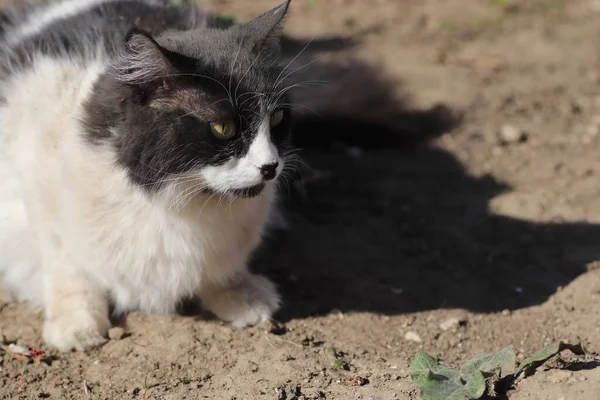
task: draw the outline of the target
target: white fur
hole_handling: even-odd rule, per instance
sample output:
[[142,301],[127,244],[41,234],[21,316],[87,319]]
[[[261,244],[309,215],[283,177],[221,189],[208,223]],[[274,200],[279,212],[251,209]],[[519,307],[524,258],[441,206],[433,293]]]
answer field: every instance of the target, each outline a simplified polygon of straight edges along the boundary
[[90,9],[97,5],[111,0],[62,0],[53,2],[49,6],[42,8],[37,12],[32,13],[24,22],[20,24],[17,30],[9,36],[8,45],[14,45],[44,30],[48,26],[58,20],[64,19],[73,16]]
[[261,125],[257,134],[253,140],[246,155],[239,159],[233,158],[223,165],[206,167],[202,171],[202,176],[209,186],[225,193],[228,189],[243,189],[258,185],[263,182],[260,170],[261,166],[278,163],[277,172],[278,176],[283,167],[283,163],[277,149],[270,139],[270,119],[266,118]]
[[[149,196],[128,181],[125,170],[117,166],[109,150],[90,146],[83,140],[80,122],[82,102],[89,96],[93,84],[105,66],[99,63],[82,66],[70,61],[38,57],[31,68],[13,76],[9,82],[2,82],[2,95],[8,102],[0,107],[0,274],[9,291],[45,310],[44,340],[50,345],[64,351],[89,348],[102,343],[109,327],[108,302],[113,302],[117,311],[138,310],[151,313],[172,313],[183,298],[198,294],[205,306],[221,318],[240,326],[262,323],[278,308],[278,297],[273,284],[264,278],[249,273],[246,266],[248,255],[258,244],[274,198],[274,187],[270,183],[261,195],[252,199],[224,200],[200,195],[185,201],[185,207],[171,207],[175,200],[186,193],[185,181],[158,196]],[[248,185],[258,178],[258,171],[248,167],[276,161],[278,155],[266,137],[268,130],[263,129],[254,142],[248,156],[220,176],[216,173],[205,175],[217,184],[225,175],[232,185]],[[254,172],[239,179],[247,168]]]

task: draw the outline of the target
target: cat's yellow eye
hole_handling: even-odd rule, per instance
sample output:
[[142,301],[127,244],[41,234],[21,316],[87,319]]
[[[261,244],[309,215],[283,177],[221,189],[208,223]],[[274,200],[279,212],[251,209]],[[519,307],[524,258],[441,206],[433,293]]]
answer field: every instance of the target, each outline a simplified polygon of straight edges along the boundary
[[214,122],[210,123],[210,128],[212,133],[216,138],[224,140],[230,139],[234,137],[236,133],[236,126],[235,122],[231,121],[221,121],[219,122]]
[[284,114],[283,110],[277,110],[279,111],[275,111],[271,116],[271,118],[270,123],[272,127],[276,127],[276,126],[280,125],[283,120],[284,116]]

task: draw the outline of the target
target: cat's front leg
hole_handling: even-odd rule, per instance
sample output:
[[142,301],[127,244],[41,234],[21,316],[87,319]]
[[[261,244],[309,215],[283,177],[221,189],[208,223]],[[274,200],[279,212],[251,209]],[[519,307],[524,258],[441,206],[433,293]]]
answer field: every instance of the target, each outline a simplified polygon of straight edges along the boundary
[[244,271],[227,280],[204,279],[199,294],[203,306],[221,319],[230,322],[236,328],[258,325],[270,319],[274,312],[279,308],[280,298],[274,284],[265,277]]
[[83,276],[82,272],[73,267],[61,265],[46,269],[45,296],[45,319],[43,333],[43,339],[47,345],[62,352],[74,350],[84,351],[104,344],[107,333],[111,326],[109,318],[108,299],[94,284]]

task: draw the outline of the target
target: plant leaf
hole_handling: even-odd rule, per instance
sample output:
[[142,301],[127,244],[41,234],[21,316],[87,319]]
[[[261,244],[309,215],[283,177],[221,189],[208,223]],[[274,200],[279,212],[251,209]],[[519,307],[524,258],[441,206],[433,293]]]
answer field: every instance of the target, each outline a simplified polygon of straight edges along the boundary
[[221,14],[216,16],[216,20],[218,25],[223,28],[228,28],[238,24],[239,22],[238,18],[232,15],[229,15]]
[[[421,383],[426,384],[431,379],[430,374],[439,374],[447,377],[453,380],[460,379],[459,374],[455,371],[449,369],[441,364],[435,359],[424,352],[419,352],[416,356],[408,370],[409,374],[415,383],[421,387]],[[452,371],[457,374],[453,376]]]
[[330,356],[335,358],[337,357],[337,353],[335,349],[336,348],[331,347],[329,348],[327,348],[326,351]]
[[477,371],[470,376],[468,380],[461,379],[460,373],[441,364],[436,360],[424,352],[419,352],[415,358],[409,369],[409,373],[414,382],[420,387],[422,400],[454,400],[477,399],[481,398],[485,392],[486,388],[486,383],[484,375]]
[[590,354],[589,352],[579,340],[571,341],[572,342],[561,341],[545,347],[533,356],[525,359],[520,363],[515,373],[515,377],[522,373],[526,376],[531,375],[535,370],[549,359],[559,353],[565,350],[569,350],[577,355],[586,355]]
[[469,377],[479,371],[485,376],[498,376],[501,378],[513,373],[516,361],[516,356],[512,346],[509,346],[496,353],[485,354],[477,356],[462,366],[460,372],[463,378]]

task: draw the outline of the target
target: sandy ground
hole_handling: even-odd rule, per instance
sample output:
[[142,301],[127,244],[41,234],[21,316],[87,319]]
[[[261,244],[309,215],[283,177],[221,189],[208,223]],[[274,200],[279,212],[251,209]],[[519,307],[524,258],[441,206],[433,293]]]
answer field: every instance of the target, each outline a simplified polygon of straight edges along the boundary
[[[109,399],[418,399],[418,393],[406,372],[411,359],[421,348],[455,366],[480,353],[496,351],[512,343],[521,358],[556,340],[580,338],[593,349],[600,350],[600,190],[600,50],[600,3],[587,0],[518,0],[513,7],[487,0],[294,0],[287,32],[297,38],[320,39],[354,36],[359,43],[336,54],[342,59],[351,57],[384,69],[376,78],[394,94],[386,102],[388,122],[401,135],[437,136],[428,143],[362,150],[335,142],[321,148],[309,147],[302,153],[311,170],[282,197],[291,229],[271,236],[253,264],[279,284],[286,302],[277,318],[281,325],[235,330],[221,323],[192,315],[167,318],[131,315],[123,323],[128,334],[96,351],[57,356],[50,364],[28,365],[0,352],[0,399]],[[600,368],[582,363],[542,372],[522,382],[510,395],[510,399],[593,400],[600,394]],[[0,337],[6,342],[40,347],[40,317],[18,304],[0,302]],[[249,18],[273,5],[273,0],[220,1],[207,2],[211,8]],[[357,127],[323,125],[317,120],[300,128],[299,136],[329,129],[345,132]],[[384,133],[380,123],[352,133],[375,139]],[[463,117],[453,124],[440,117],[440,103]],[[349,368],[336,368],[328,349],[334,346]],[[457,317],[462,323],[445,331],[440,324]]]

